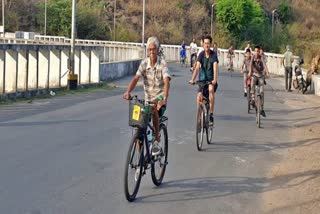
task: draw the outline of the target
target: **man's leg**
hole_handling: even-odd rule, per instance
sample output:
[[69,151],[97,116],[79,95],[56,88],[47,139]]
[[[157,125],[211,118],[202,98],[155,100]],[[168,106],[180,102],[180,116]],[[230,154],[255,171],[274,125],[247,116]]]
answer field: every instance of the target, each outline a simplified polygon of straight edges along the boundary
[[[197,104],[197,110],[201,101],[202,103],[203,97],[202,96],[202,92],[200,92],[201,90],[200,88],[199,91],[197,95],[197,101],[196,106]],[[197,131],[198,133],[202,131],[201,130],[200,126],[198,126],[199,128]],[[198,118],[202,117],[200,116],[202,115],[198,115]],[[198,120],[197,123],[199,122]]]
[[244,73],[243,76],[244,90],[244,95],[246,98],[247,94],[247,78],[248,74],[246,73]]
[[210,109],[210,113],[213,113],[214,111],[214,103],[215,99],[214,86],[210,84],[208,89],[209,91],[209,95]]
[[263,117],[267,117],[266,116],[264,109],[264,83],[265,79],[264,78],[260,78],[259,81],[260,90],[261,100],[261,114]]
[[253,75],[251,79],[251,99],[252,97],[251,101],[254,102],[255,96],[255,91],[256,77]]
[[191,54],[190,59],[190,69],[194,67],[193,66],[192,62],[193,56],[195,54]]
[[155,139],[158,143],[160,139],[159,138],[159,115],[157,109],[155,108],[157,107],[153,108],[153,114],[152,112],[153,118],[153,124],[155,131]]
[[285,69],[285,89],[288,90],[288,70],[286,66]]
[[289,81],[288,90],[291,91],[292,81],[292,67],[289,67],[288,71],[288,75]]
[[209,96],[210,110],[209,109],[210,113],[210,121],[213,125],[214,120],[213,113],[214,113],[215,101],[215,94],[214,85],[212,85],[210,84],[208,88],[209,92]]
[[200,101],[201,103],[203,98],[202,97],[202,93],[200,92],[198,92],[197,97],[197,106],[198,108]]
[[159,115],[157,110],[156,107],[153,107],[152,109],[153,113],[152,111],[153,119],[153,126],[155,130],[155,142],[153,143],[152,150],[152,155],[156,155],[160,154],[161,150],[161,148],[159,144],[160,139],[159,132]]

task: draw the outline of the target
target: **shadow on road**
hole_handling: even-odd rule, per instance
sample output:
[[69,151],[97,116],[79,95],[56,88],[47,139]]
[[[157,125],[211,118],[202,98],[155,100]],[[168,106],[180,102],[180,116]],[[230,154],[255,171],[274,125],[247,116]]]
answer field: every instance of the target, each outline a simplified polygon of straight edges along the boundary
[[206,199],[210,199],[243,193],[261,193],[279,189],[286,189],[297,186],[319,177],[320,175],[320,170],[312,170],[312,171],[293,173],[269,178],[263,177],[259,178],[243,177],[211,177],[175,180],[163,183],[157,191],[161,191],[161,193],[145,196],[137,198],[137,203],[153,203],[157,202],[160,203],[169,202],[190,201]]
[[313,144],[320,143],[320,137],[318,138],[313,138],[297,141],[279,143],[269,142],[264,142],[266,141],[261,142],[257,141],[239,140],[236,139],[231,141],[219,142],[213,144],[212,147],[203,149],[204,152],[224,152],[222,153],[231,152],[246,152],[244,153],[251,152],[263,152],[275,150],[280,149],[284,149],[296,147],[305,147],[309,146]]

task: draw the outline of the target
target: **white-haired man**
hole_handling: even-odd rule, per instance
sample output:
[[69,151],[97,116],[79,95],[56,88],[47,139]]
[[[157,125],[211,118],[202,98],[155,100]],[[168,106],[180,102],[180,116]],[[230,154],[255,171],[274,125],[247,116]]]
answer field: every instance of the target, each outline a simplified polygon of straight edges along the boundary
[[[160,44],[158,38],[153,36],[153,37],[148,38],[147,45],[147,49],[148,57],[143,60],[142,61],[135,76],[131,81],[126,91],[123,95],[124,99],[130,99],[132,91],[141,77],[143,78],[144,86],[145,100],[151,102],[157,103],[157,106],[152,107],[153,123],[155,130],[155,141],[152,148],[152,155],[156,155],[160,154],[161,150],[159,143],[160,139],[159,132],[159,116],[163,115],[166,108],[167,101],[169,94],[170,83],[171,77],[168,70],[167,64],[164,59],[161,59],[158,55]],[[157,101],[159,96],[163,96],[163,100]]]
[[293,54],[290,49],[291,49],[289,45],[287,45],[286,48],[286,52],[284,54],[282,61],[282,65],[284,66],[285,70],[285,87],[288,92],[291,92],[292,78],[292,70],[293,72],[292,64],[294,60],[293,55]]

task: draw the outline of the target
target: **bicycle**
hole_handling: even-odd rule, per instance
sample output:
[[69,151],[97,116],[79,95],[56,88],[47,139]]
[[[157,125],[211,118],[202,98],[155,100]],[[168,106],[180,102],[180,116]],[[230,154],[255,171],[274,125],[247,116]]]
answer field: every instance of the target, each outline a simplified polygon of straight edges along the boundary
[[265,77],[265,75],[260,75],[262,76],[254,76],[256,77],[256,81],[253,83],[255,88],[255,92],[254,107],[256,111],[256,123],[259,129],[260,127],[261,129],[261,118],[262,104],[262,100],[264,99],[262,94],[260,93],[260,89],[262,86],[259,81],[260,79]]
[[209,103],[209,99],[206,95],[205,97],[204,89],[206,85],[209,85],[213,83],[210,81],[198,81],[194,84],[196,84],[201,88],[201,92],[203,96],[203,100],[199,103],[197,112],[196,129],[196,143],[198,151],[202,150],[203,141],[204,131],[206,132],[207,144],[211,144],[212,142],[213,134],[213,130],[214,126],[208,121],[210,120],[209,115],[210,104]]
[[248,94],[247,97],[247,111],[249,115],[250,113],[251,107],[254,108],[254,106],[252,106],[251,101],[250,90],[251,92],[251,78],[247,78],[246,85],[246,89]]
[[[148,136],[154,136],[155,131],[152,122],[151,106],[156,105],[139,98],[135,95],[130,99],[129,106],[129,125],[134,128],[134,133],[130,142],[125,164],[124,183],[124,192],[127,200],[130,202],[134,201],[139,189],[142,176],[146,174],[146,170],[151,169],[151,176],[153,183],[157,186],[161,185],[166,170],[168,151],[168,138],[167,125],[168,117],[162,116],[159,118],[160,124],[159,128],[160,140],[162,150],[160,154],[156,156],[152,156],[151,151],[153,139],[148,139]],[[131,187],[130,176],[132,174],[133,184]]]
[[229,65],[228,70],[230,73],[231,78],[232,76],[232,72],[234,72],[233,63],[233,61],[234,55],[230,55],[232,56],[228,56],[229,60]]

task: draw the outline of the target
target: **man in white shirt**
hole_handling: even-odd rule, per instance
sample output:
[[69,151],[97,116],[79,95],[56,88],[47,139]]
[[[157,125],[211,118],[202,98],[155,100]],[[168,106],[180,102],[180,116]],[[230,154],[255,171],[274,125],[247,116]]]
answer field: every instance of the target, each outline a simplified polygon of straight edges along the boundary
[[[193,38],[192,42],[190,44],[190,66],[191,64],[190,70],[194,69],[193,68],[193,63],[195,63],[197,56],[197,50],[198,48],[194,38]],[[193,59],[194,57],[194,61]]]
[[249,49],[252,54],[252,50],[250,46],[250,43],[247,43],[247,45],[245,49],[244,50],[245,54],[246,52],[246,50]]

